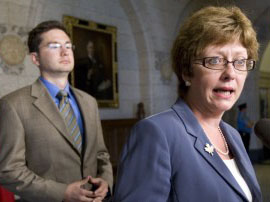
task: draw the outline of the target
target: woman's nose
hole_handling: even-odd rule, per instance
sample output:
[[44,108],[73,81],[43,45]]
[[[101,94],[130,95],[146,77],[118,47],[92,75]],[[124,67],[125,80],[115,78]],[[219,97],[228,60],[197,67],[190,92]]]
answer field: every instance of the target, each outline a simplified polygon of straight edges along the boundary
[[232,62],[227,62],[229,63],[225,64],[225,66],[222,76],[222,78],[227,80],[231,80],[235,79],[236,74],[236,70],[234,66],[234,63]]

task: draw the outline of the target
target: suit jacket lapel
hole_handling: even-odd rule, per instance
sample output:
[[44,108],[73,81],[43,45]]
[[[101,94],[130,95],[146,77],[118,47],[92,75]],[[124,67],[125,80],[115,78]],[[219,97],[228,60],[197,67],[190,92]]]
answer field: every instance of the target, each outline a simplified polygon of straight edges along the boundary
[[89,103],[83,94],[79,91],[71,87],[72,90],[76,99],[78,106],[79,106],[81,115],[83,120],[84,134],[84,140],[82,152],[83,153],[83,157],[84,159],[86,158],[85,154],[92,154],[91,149],[94,149],[90,146],[89,145],[94,142],[93,138],[96,137],[92,135],[96,127],[96,123],[94,117],[96,117],[89,114],[94,113],[91,108],[94,106],[89,106]]
[[224,122],[221,122],[221,127],[224,132],[226,135],[226,139],[235,158],[236,164],[237,164],[240,171],[240,172],[248,185],[253,196],[253,201],[260,201],[261,199],[261,193],[255,176],[254,170],[251,165],[251,163],[247,154],[242,148],[244,148],[243,146],[237,138],[238,134],[237,134],[233,131],[229,131],[228,127],[226,127]]
[[63,119],[57,107],[46,89],[43,85],[38,79],[32,86],[31,95],[32,96],[36,98],[36,99],[33,103],[34,106],[44,115],[59,132],[72,146],[75,150],[79,153],[75,147],[73,145],[73,141],[68,134],[67,128]]
[[198,121],[189,107],[180,99],[179,99],[175,105],[174,104],[173,108],[179,116],[179,117],[183,122],[186,127],[187,133],[195,137],[196,139],[194,147],[198,152],[211,166],[229,186],[231,186],[236,192],[237,193],[247,200],[245,195],[233,176],[230,171],[219,156],[218,155],[216,151],[215,150],[213,156],[209,153],[204,150],[207,143],[211,145],[210,141],[209,140],[200,125]]

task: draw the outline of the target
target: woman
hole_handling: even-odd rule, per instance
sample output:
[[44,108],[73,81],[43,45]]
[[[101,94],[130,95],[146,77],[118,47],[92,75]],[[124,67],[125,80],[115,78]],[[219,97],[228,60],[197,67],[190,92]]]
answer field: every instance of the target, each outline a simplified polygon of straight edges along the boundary
[[115,191],[115,202],[194,202],[243,202],[258,202],[262,201],[260,189],[252,166],[238,132],[233,128],[221,120],[223,114],[232,107],[239,97],[244,85],[248,72],[254,68],[257,57],[258,45],[255,32],[248,18],[236,7],[227,8],[221,7],[206,7],[193,14],[183,25],[172,49],[172,64],[178,77],[180,97],[176,103],[168,110],[140,121],[133,129],[122,154]]

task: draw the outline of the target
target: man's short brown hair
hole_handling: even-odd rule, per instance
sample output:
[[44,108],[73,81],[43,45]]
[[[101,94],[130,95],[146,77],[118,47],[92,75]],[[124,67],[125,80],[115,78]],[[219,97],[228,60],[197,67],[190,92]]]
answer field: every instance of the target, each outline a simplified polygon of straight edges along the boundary
[[29,32],[28,40],[28,44],[29,52],[39,52],[39,46],[42,40],[41,35],[44,33],[49,31],[53,29],[59,29],[63,31],[68,35],[68,34],[63,24],[58,21],[44,21],[36,26],[33,30]]

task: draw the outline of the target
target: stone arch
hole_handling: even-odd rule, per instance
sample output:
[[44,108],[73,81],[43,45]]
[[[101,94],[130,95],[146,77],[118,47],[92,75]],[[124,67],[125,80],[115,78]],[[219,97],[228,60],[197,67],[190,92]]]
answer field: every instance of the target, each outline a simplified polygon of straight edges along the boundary
[[144,103],[147,113],[151,114],[153,110],[152,111],[152,107],[151,78],[151,68],[152,64],[151,55],[151,43],[150,38],[148,35],[149,30],[148,30],[144,20],[141,15],[142,10],[147,10],[141,1],[134,2],[131,0],[120,0],[120,4],[127,15],[134,38],[136,46],[137,52],[137,58],[139,71],[139,75],[140,81],[139,80],[141,99]]

